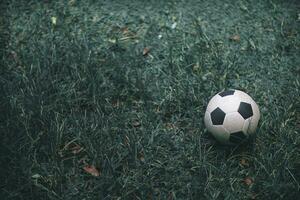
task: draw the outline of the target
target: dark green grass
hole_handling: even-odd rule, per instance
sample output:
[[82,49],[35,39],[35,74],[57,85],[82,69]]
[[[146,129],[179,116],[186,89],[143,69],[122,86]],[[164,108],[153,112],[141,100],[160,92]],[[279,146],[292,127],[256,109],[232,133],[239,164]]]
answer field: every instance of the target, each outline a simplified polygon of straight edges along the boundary
[[[2,199],[249,199],[295,199],[299,197],[300,181],[300,113],[300,57],[300,5],[299,1],[241,0],[233,2],[228,0],[202,1],[136,1],[22,1],[13,0],[1,3],[1,72],[0,83],[1,94],[0,117],[1,141],[0,190]],[[232,148],[221,146],[205,130],[203,119],[206,103],[215,93],[228,88],[240,89],[250,94],[260,106],[261,118],[255,142],[240,147]],[[95,178],[82,169],[87,164],[96,166],[102,175]],[[79,153],[73,155],[72,148],[77,145],[85,149]],[[229,40],[232,35],[240,35],[240,41]],[[143,56],[144,47],[150,48],[149,55]],[[244,181],[249,176],[253,183],[248,186]],[[51,17],[56,17],[58,23],[52,24]]]

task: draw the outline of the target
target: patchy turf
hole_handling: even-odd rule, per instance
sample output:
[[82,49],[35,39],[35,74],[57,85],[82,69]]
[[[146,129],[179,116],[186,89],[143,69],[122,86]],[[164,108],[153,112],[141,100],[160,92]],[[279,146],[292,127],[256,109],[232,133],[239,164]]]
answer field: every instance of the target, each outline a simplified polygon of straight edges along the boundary
[[[37,1],[14,0],[1,3],[1,59],[0,96],[1,162],[1,196],[5,199],[227,199],[297,199],[300,187],[300,96],[300,5],[299,1],[241,0],[233,2],[228,0],[202,1],[193,0],[187,1],[121,1]],[[250,94],[259,104],[262,114],[256,140],[248,145],[237,148],[223,147],[206,132],[203,121],[204,109],[209,99],[217,92],[229,88],[240,89]],[[94,175],[87,173],[94,165],[97,170]]]

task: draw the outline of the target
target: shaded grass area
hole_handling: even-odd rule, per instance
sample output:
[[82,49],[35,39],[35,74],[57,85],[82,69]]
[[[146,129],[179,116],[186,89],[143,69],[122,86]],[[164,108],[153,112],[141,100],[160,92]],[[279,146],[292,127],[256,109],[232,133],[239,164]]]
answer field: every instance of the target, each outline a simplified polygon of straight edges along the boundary
[[[300,106],[299,78],[300,74],[299,43],[300,4],[296,1],[223,1],[219,0],[211,1],[130,1],[13,1],[2,3],[1,30],[1,94],[1,195],[7,199],[228,199],[295,199],[299,196],[300,164],[299,110]],[[239,148],[221,147],[205,130],[203,119],[206,103],[215,93],[228,88],[240,89],[250,94],[259,104],[262,116],[255,141]],[[85,165],[94,165],[101,175],[96,178],[82,170]],[[144,47],[150,48],[149,54],[143,56]]]

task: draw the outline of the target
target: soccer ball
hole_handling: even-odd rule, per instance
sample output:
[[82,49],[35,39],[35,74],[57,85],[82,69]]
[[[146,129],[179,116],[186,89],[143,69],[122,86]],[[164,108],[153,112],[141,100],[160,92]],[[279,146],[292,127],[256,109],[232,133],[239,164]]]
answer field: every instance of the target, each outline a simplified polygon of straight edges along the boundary
[[209,102],[206,110],[204,119],[205,125],[208,131],[221,143],[231,145],[238,144],[248,139],[252,135],[253,135],[257,127],[260,116],[260,112],[258,107],[254,100],[247,94],[239,90],[229,90],[218,93],[214,96]]

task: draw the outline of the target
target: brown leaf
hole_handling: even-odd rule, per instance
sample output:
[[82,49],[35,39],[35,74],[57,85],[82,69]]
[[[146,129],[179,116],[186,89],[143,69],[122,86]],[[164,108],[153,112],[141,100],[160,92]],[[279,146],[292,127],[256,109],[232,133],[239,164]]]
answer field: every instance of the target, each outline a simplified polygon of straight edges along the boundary
[[247,160],[243,158],[240,160],[240,164],[243,166],[249,167],[249,164]]
[[143,56],[147,56],[149,54],[150,50],[149,48],[145,47],[143,50]]
[[85,171],[93,176],[97,176],[96,177],[100,176],[100,172],[92,165],[86,165],[88,166],[84,166],[83,168]]
[[130,140],[128,136],[126,135],[125,134],[124,143],[127,147],[128,146],[130,145]]
[[175,129],[177,129],[176,125],[172,123],[166,123],[166,128],[170,130]]
[[247,177],[244,179],[244,183],[248,186],[249,186],[253,184],[253,179],[251,177]]
[[143,162],[145,161],[144,155],[143,151],[140,151],[137,156],[138,156],[138,159]]
[[117,108],[115,107],[119,107],[120,103],[119,100],[116,100],[112,101],[111,105],[112,103],[112,107]]
[[230,40],[238,42],[240,41],[240,35],[234,35],[230,37]]

